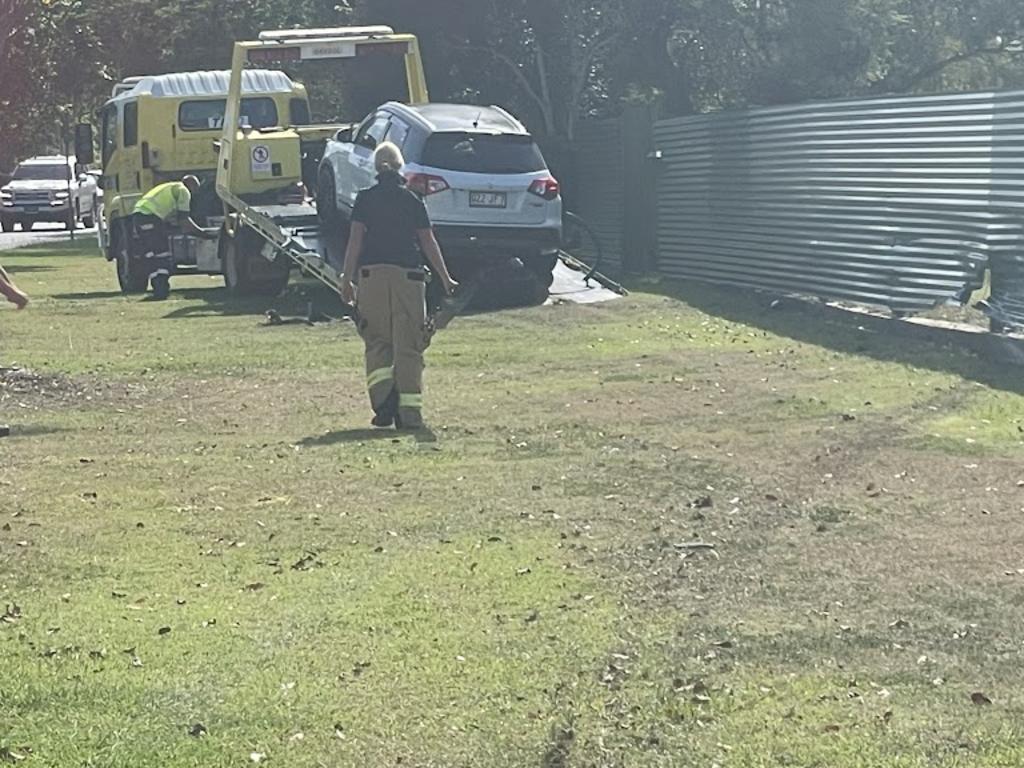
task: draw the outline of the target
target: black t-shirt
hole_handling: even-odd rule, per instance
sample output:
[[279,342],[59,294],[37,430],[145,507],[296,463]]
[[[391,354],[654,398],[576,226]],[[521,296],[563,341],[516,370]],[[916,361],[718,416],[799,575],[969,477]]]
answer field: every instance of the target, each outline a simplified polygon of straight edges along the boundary
[[387,264],[409,269],[419,268],[423,263],[418,244],[417,231],[431,228],[430,219],[422,199],[406,187],[404,178],[397,173],[390,172],[379,175],[377,185],[358,193],[351,221],[365,224],[367,232],[359,265],[364,266]]

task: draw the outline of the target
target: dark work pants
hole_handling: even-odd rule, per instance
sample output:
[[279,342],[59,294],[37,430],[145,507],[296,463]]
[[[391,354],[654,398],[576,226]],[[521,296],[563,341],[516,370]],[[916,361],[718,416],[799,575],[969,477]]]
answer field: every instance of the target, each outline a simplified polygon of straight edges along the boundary
[[136,213],[132,217],[132,223],[135,246],[133,250],[133,255],[135,259],[145,260],[147,271],[151,275],[161,269],[171,273],[173,264],[170,252],[169,231],[164,221],[152,215]]

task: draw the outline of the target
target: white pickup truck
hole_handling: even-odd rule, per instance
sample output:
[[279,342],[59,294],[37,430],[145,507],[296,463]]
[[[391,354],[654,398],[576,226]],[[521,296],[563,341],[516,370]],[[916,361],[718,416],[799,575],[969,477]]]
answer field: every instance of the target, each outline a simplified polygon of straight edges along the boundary
[[24,231],[31,230],[36,222],[52,222],[64,224],[68,230],[74,229],[80,221],[87,229],[95,224],[99,211],[99,194],[95,177],[76,164],[75,158],[56,155],[30,158],[17,166],[10,182],[0,190],[0,222],[3,232],[11,232],[18,223]]

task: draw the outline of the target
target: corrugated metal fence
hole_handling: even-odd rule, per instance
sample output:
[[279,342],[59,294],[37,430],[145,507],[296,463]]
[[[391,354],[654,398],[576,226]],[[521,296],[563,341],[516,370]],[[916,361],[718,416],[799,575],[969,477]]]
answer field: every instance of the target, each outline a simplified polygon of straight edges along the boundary
[[666,276],[749,286],[776,292],[855,301],[912,313],[948,300],[962,300],[980,281],[987,261],[993,269],[993,316],[1005,322],[1024,323],[1024,258],[1021,227],[1024,216],[1024,91],[820,103],[668,120],[655,123],[655,148],[662,152],[657,198],[659,268]]

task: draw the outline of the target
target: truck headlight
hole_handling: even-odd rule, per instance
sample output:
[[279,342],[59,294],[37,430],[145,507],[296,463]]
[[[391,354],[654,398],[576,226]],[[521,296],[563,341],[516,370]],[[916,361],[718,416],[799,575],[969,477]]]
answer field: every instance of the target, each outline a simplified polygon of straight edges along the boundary
[[59,200],[67,199],[69,196],[69,192],[61,190],[63,191],[56,191],[54,194],[54,199]]
[[9,202],[13,201],[13,193],[5,188],[0,191],[0,198],[4,202]]

